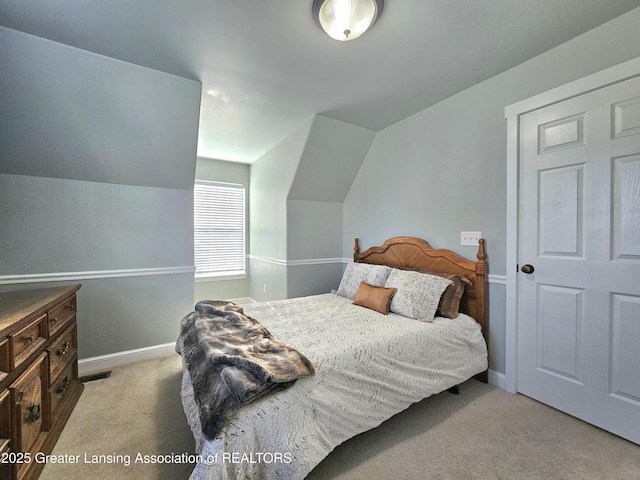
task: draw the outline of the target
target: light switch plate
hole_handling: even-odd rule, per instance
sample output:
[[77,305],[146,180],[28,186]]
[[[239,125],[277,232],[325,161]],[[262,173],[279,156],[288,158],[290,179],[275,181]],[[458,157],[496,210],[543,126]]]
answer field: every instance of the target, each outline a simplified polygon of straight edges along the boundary
[[461,232],[461,245],[466,246],[478,246],[478,241],[481,237],[481,232],[477,231],[471,232]]

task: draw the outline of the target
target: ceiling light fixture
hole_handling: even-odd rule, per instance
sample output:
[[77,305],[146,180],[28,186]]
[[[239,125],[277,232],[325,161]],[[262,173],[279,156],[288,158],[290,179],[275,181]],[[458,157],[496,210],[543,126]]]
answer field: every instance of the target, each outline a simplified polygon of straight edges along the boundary
[[384,5],[384,0],[314,0],[313,5],[313,15],[315,20],[328,35],[333,38],[340,41],[347,41],[357,38],[370,28],[378,19],[382,12]]

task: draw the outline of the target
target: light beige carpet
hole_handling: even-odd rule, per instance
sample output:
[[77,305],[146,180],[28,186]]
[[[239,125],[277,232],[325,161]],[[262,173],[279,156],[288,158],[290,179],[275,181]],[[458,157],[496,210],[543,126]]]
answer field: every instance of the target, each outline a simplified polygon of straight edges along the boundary
[[[374,430],[364,433],[338,447],[308,476],[308,480],[444,479],[581,479],[640,479],[640,447],[520,395],[512,395],[494,387],[471,380],[461,386],[461,395],[444,392],[416,404]],[[181,369],[180,357],[176,356],[113,369],[110,378],[89,382],[54,451],[66,463],[46,465],[40,480],[121,479],[174,480],[187,479],[192,469],[190,464],[135,463],[137,455],[193,454],[194,442],[181,407],[179,396]],[[72,456],[81,463],[68,463]],[[118,463],[107,463],[111,459]]]

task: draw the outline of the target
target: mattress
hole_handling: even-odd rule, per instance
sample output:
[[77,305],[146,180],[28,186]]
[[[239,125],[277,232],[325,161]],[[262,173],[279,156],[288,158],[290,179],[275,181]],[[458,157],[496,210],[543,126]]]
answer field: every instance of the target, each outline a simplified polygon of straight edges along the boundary
[[184,368],[181,393],[184,409],[196,441],[197,464],[190,478],[194,480],[281,479],[289,480],[302,479],[337,446],[351,437],[375,427],[412,404],[464,381],[487,369],[487,350],[480,327],[474,319],[461,313],[456,319],[438,318],[428,323],[394,314],[384,315],[353,304],[351,300],[333,293],[307,297],[243,305],[245,313],[260,321],[278,339],[302,352],[315,364],[316,375],[299,379],[292,388],[261,399],[240,409],[215,440],[203,438],[188,371]]

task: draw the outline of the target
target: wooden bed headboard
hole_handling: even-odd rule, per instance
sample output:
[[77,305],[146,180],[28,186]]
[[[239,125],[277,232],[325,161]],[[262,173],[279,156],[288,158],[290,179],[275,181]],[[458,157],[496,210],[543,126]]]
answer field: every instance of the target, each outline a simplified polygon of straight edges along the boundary
[[[466,277],[472,284],[465,286],[465,291],[460,304],[460,311],[471,316],[481,325],[484,338],[488,345],[488,285],[486,256],[484,239],[479,240],[477,255],[477,261],[468,260],[448,249],[434,249],[425,241],[416,237],[402,236],[388,239],[380,246],[373,246],[360,253],[359,240],[355,238],[354,253],[354,262],[384,265],[397,268],[416,270],[426,270],[434,272],[460,274]],[[487,382],[488,372],[484,372],[475,377],[482,381]]]

